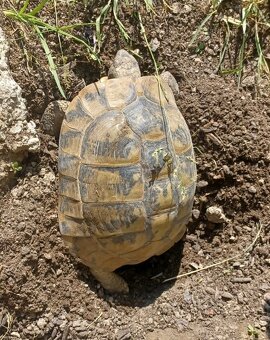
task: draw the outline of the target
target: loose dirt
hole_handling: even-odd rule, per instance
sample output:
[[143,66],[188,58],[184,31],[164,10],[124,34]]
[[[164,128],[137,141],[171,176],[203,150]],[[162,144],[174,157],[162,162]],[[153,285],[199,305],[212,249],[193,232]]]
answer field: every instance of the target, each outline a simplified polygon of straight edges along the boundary
[[[5,339],[122,339],[171,339],[195,340],[204,339],[270,339],[270,315],[266,313],[262,305],[264,295],[270,291],[270,228],[269,224],[270,164],[270,104],[269,89],[265,84],[258,99],[252,82],[238,89],[233,75],[222,77],[216,74],[221,46],[222,27],[214,27],[206,40],[206,49],[199,55],[188,47],[192,34],[205,15],[205,2],[190,0],[176,7],[175,14],[158,7],[159,15],[154,18],[145,13],[144,22],[149,40],[156,38],[160,44],[155,54],[160,66],[174,74],[180,87],[180,94],[177,103],[190,128],[195,148],[198,171],[198,184],[193,214],[185,239],[163,255],[136,266],[123,267],[119,271],[129,284],[131,293],[127,296],[109,295],[95,280],[84,266],[71,256],[64,247],[58,228],[57,213],[57,141],[40,131],[42,145],[40,154],[28,157],[15,185],[0,198],[0,304],[0,337],[6,333]],[[10,63],[14,77],[22,87],[29,111],[29,117],[39,125],[42,113],[50,101],[60,98],[41,48],[30,34],[23,38],[19,26],[0,15],[0,22],[11,46]],[[65,87],[69,100],[73,98],[80,88],[106,74],[109,65],[118,48],[124,46],[116,28],[106,25],[107,37],[101,54],[103,61],[102,68],[79,55],[74,58],[76,48],[72,43],[63,45],[67,62],[77,59],[70,67]],[[126,26],[144,57],[139,61],[143,74],[153,73],[152,63],[133,20],[125,20]],[[62,23],[74,22],[74,10],[82,20],[88,21],[93,11],[78,4],[68,10],[58,8]],[[168,283],[161,283],[165,279],[221,261],[237,254],[241,254],[232,261]],[[228,221],[219,225],[208,222],[204,213],[209,206],[221,206]],[[50,37],[51,41],[56,41],[54,48],[57,58],[61,57],[56,37]],[[260,224],[262,229],[250,251],[244,252],[256,237]],[[27,68],[25,49],[32,58]],[[47,15],[53,13],[48,9]]]

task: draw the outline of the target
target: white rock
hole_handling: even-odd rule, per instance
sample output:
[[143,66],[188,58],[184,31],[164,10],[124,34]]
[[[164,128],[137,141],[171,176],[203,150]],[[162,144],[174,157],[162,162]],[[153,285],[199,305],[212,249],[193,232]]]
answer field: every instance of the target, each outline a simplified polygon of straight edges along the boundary
[[45,327],[47,323],[45,319],[43,318],[41,318],[37,320],[37,325],[39,329],[41,329],[45,328]]
[[212,207],[208,207],[206,211],[206,217],[209,222],[216,223],[221,223],[228,222],[229,220],[225,215],[222,208],[220,207],[214,206],[210,206]]
[[0,157],[0,170],[1,174],[0,183],[0,188],[6,186],[9,180],[14,174],[10,166],[13,160],[21,161],[30,152],[37,152],[40,148],[40,144],[34,122],[27,122],[27,111],[25,101],[22,97],[22,91],[20,87],[13,78],[8,65],[8,57],[9,47],[4,35],[3,31],[0,27],[0,128],[1,132],[0,143],[0,148],[1,152]]

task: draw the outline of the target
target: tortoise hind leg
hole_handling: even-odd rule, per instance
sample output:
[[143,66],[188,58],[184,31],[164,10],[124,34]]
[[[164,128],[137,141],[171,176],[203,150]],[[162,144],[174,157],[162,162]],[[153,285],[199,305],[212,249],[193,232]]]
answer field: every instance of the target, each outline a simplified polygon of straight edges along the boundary
[[98,269],[89,268],[92,274],[101,284],[105,289],[111,292],[118,293],[128,293],[129,289],[128,285],[124,279],[115,273],[113,272],[109,272]]

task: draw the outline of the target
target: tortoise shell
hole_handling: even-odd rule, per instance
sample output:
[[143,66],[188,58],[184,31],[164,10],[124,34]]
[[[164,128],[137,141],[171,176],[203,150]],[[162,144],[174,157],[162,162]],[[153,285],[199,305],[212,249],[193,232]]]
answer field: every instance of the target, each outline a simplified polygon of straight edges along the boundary
[[103,79],[96,83],[86,86],[71,103],[68,108],[61,129],[59,147],[59,173],[60,179],[59,218],[60,230],[71,251],[91,268],[101,268],[107,271],[112,271],[123,265],[139,263],[154,255],[158,255],[166,251],[176,242],[181,239],[185,231],[191,212],[196,184],[196,169],[191,138],[186,122],[178,109],[170,86],[153,76],[145,76],[137,79],[127,77],[115,79]]

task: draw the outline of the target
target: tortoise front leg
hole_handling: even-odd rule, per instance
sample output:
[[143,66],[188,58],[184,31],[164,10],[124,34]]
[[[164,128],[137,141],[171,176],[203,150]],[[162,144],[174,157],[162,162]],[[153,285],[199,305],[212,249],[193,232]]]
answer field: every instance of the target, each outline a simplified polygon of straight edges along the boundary
[[104,288],[110,292],[115,293],[128,293],[129,289],[128,285],[124,279],[120,276],[113,272],[109,272],[98,269],[89,268],[92,274],[101,284]]

